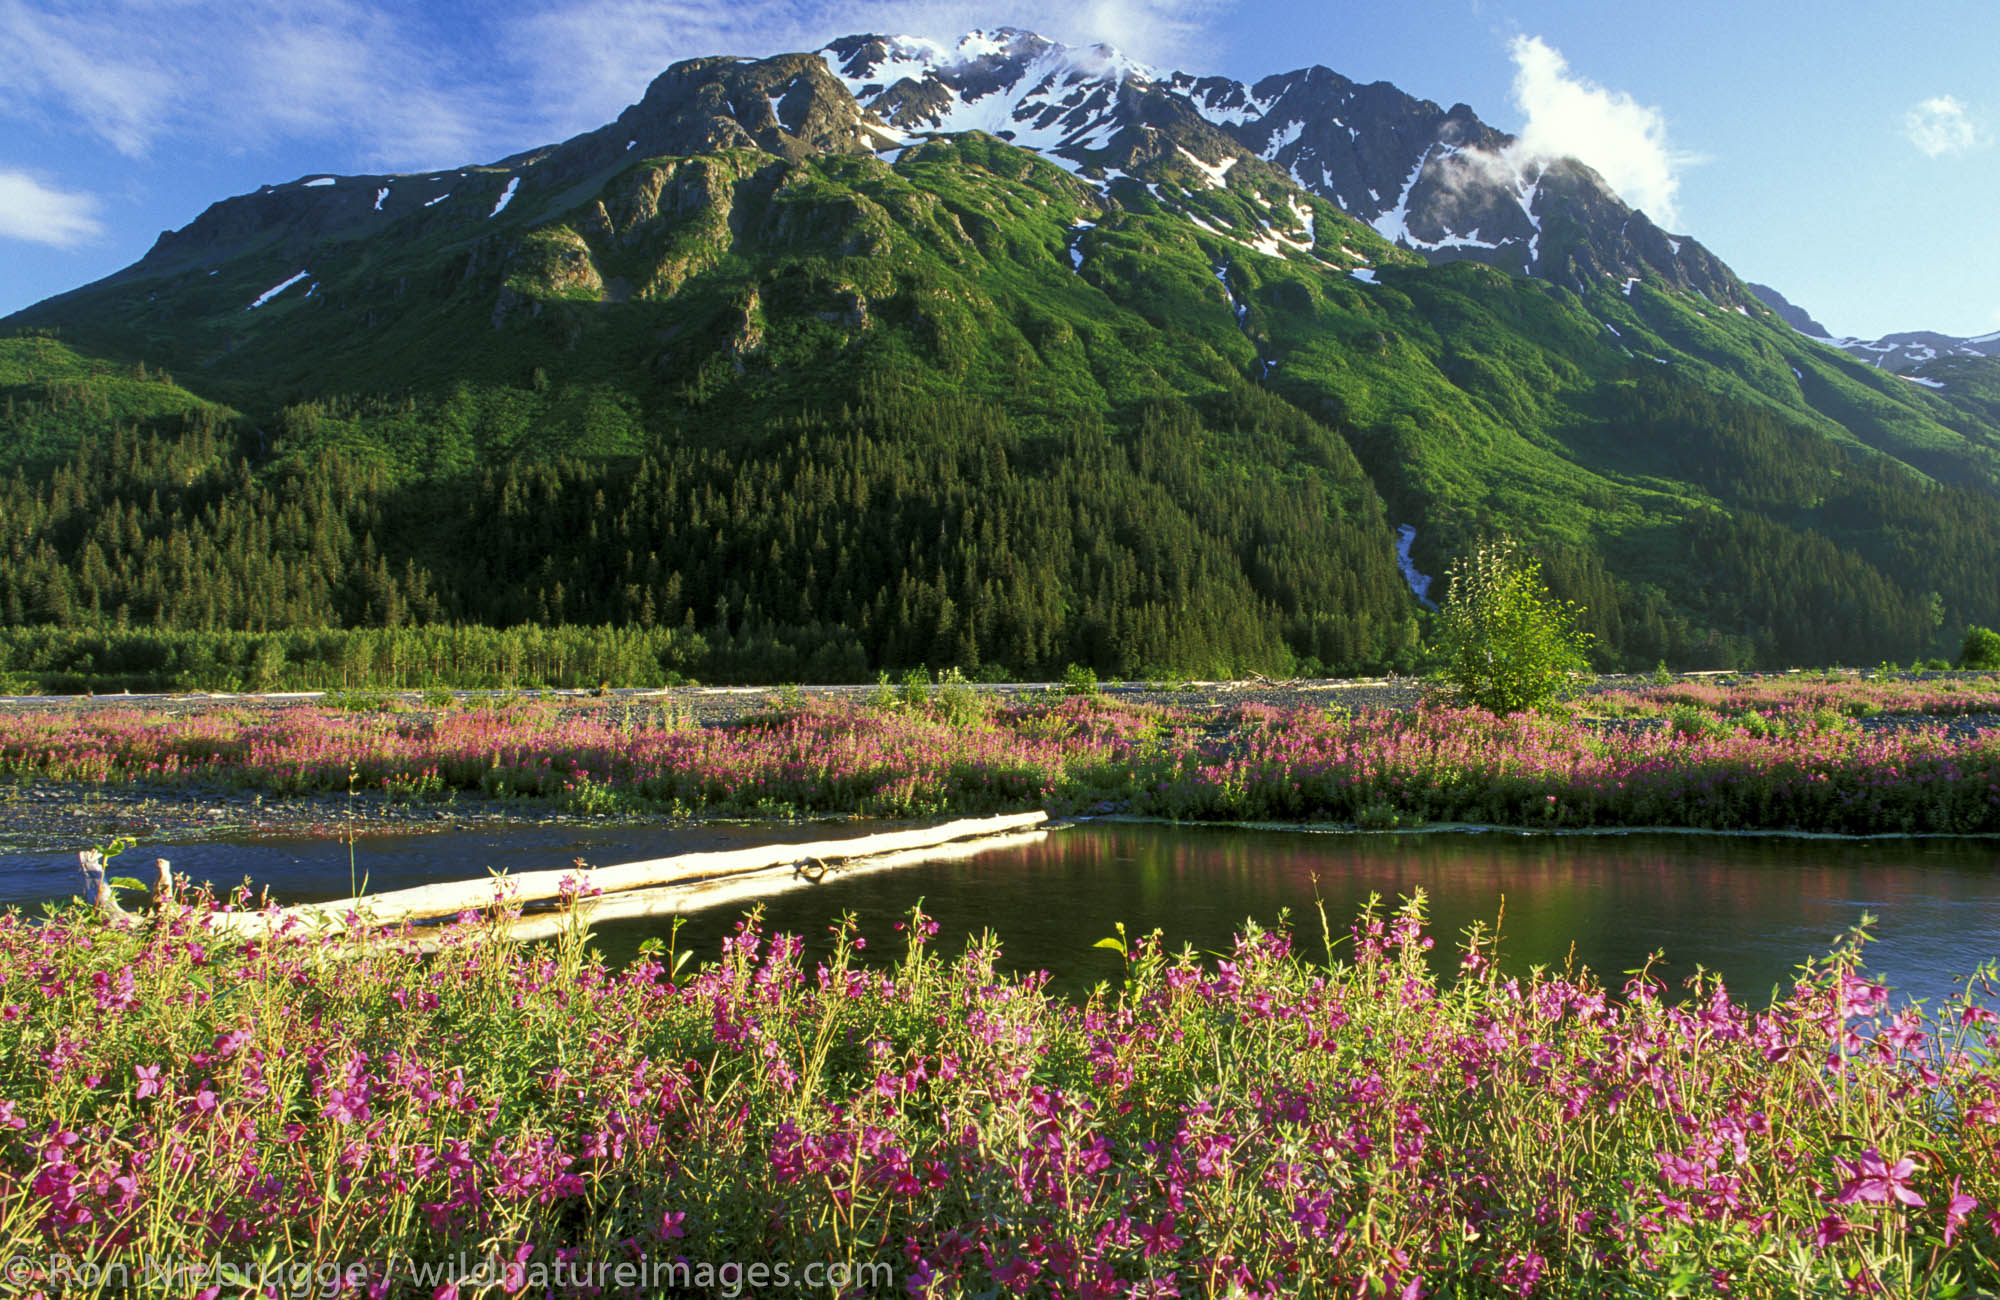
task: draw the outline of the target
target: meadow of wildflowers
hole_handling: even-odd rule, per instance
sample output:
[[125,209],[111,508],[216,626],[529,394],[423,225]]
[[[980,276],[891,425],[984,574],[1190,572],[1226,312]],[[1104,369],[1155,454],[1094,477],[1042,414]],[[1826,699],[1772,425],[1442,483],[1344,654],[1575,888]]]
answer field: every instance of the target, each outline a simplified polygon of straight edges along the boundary
[[745,920],[714,962],[690,966],[663,951],[608,970],[575,934],[543,946],[492,942],[506,910],[464,915],[432,956],[387,933],[342,960],[307,938],[237,948],[204,930],[194,908],[119,929],[82,910],[0,918],[0,1250],[10,1294],[77,1295],[103,1279],[143,1295],[255,1295],[259,1268],[275,1294],[451,1296],[572,1293],[611,1264],[757,1267],[869,1280],[845,1293],[920,1296],[1966,1296],[2000,1287],[2000,1077],[1988,966],[1958,1001],[1897,1008],[1863,970],[1859,935],[1765,1008],[1743,1004],[1710,976],[1675,991],[1642,974],[1613,991],[1581,972],[1503,975],[1483,934],[1467,934],[1454,977],[1434,976],[1418,898],[1391,916],[1371,909],[1338,938],[1316,924],[1308,959],[1285,930],[1246,929],[1225,959],[1167,955],[1157,937],[1133,944],[1123,983],[1077,1005],[997,970],[995,941],[940,955],[920,912],[868,955],[849,924],[827,960],[808,969],[797,941]]
[[[1478,710],[1429,706],[1405,712],[1352,713],[1247,705],[1220,712],[1121,704],[1080,696],[971,711],[812,702],[774,710],[732,726],[697,727],[621,704],[582,710],[546,702],[421,714],[360,714],[313,706],[169,715],[107,707],[0,715],[0,779],[250,790],[277,796],[348,791],[389,799],[534,798],[576,811],[771,816],[841,813],[899,816],[992,812],[1044,805],[1058,811],[1101,808],[1189,819],[1298,819],[1382,825],[1464,822],[1540,827],[1665,826],[1875,833],[1988,833],[2000,831],[2000,730],[1979,725],[2000,710],[1993,684],[1854,682],[1730,686],[1685,685],[1596,695],[1577,714],[1493,716]],[[1912,725],[1880,726],[1884,712]]]

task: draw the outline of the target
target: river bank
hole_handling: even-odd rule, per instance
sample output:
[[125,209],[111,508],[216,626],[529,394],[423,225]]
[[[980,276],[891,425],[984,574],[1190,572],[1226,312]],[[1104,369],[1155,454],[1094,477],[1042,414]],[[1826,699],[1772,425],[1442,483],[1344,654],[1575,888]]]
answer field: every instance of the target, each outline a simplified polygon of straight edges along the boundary
[[981,813],[1044,806],[1061,813],[1122,813],[1199,820],[1351,823],[1375,831],[1458,822],[1554,829],[1669,826],[1855,834],[2000,832],[2000,680],[1987,673],[1900,677],[1816,676],[1601,680],[1561,716],[1502,719],[1428,702],[1416,681],[1106,687],[1086,695],[1034,687],[510,694],[42,699],[0,705],[0,845],[55,848],[124,834],[160,844],[220,834],[342,837],[440,828],[733,818],[810,819]]

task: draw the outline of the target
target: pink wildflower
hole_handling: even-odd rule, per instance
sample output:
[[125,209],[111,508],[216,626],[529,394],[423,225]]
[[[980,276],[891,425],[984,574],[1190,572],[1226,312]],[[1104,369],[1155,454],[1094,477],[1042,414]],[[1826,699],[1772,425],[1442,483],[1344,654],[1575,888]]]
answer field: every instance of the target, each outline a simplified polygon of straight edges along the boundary
[[1872,1203],[1883,1204],[1893,1201],[1921,1209],[1926,1203],[1907,1183],[1917,1166],[1913,1158],[1905,1156],[1891,1164],[1873,1147],[1869,1147],[1856,1162],[1835,1158],[1834,1162],[1848,1179],[1837,1195],[1831,1199],[1834,1204]]

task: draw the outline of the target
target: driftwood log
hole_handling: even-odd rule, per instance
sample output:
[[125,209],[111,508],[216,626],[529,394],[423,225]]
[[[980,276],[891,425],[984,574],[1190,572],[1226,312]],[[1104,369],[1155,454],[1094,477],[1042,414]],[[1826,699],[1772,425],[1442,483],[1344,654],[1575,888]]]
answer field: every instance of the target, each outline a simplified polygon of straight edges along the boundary
[[[849,858],[837,865],[820,863],[815,871],[798,862],[689,882],[577,899],[573,908],[518,917],[511,924],[507,937],[516,942],[556,937],[579,925],[586,929],[597,922],[655,916],[668,916],[735,903],[751,903],[777,894],[818,884],[830,874],[848,876],[920,864],[966,859],[995,849],[1018,847],[1046,840],[1050,830],[1037,827],[898,852]],[[420,950],[438,947],[443,930],[427,926],[410,934]]]
[[[584,867],[447,883],[258,912],[220,911],[199,915],[196,922],[216,931],[248,939],[265,938],[275,933],[334,936],[355,928],[428,921],[502,904],[527,907],[561,899],[562,910],[517,920],[515,938],[558,932],[572,921],[572,911],[590,919],[663,914],[776,891],[792,884],[813,883],[835,863],[867,862],[871,868],[980,853],[996,845],[1040,838],[1049,820],[1047,812],[1035,811],[845,839],[689,854],[598,868]],[[170,901],[174,891],[169,863],[161,859],[156,896]],[[111,891],[103,882],[100,862],[93,897],[102,910]]]

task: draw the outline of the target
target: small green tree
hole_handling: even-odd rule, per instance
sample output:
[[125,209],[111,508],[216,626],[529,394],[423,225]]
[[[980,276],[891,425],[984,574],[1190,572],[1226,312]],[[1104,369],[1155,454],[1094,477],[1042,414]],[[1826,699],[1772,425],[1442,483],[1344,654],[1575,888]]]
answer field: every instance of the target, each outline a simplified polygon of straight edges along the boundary
[[1579,606],[1554,600],[1542,581],[1539,561],[1521,558],[1512,542],[1500,541],[1455,560],[1448,571],[1448,595],[1436,621],[1436,649],[1442,661],[1441,675],[1460,701],[1502,714],[1542,707],[1570,693],[1590,670],[1586,653],[1594,638],[1578,627]]
[[1974,669],[2000,668],[2000,632],[1982,626],[1972,626],[1967,629],[1961,647],[1959,659],[1961,668]]

